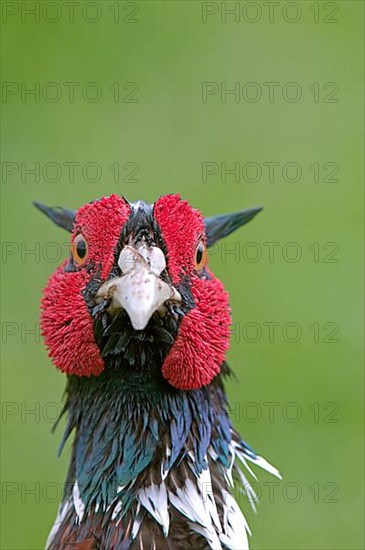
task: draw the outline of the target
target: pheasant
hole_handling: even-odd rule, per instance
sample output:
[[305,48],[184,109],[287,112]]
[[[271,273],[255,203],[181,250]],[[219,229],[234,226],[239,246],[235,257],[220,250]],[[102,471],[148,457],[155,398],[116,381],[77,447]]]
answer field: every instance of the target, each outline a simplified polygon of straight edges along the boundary
[[33,203],[52,220],[71,233],[71,255],[51,276],[44,291],[41,304],[41,324],[44,341],[53,364],[67,376],[66,398],[63,412],[68,418],[59,452],[73,432],[74,438],[68,473],[57,518],[48,538],[46,549],[102,550],[225,549],[240,550],[248,548],[249,527],[237,501],[237,489],[254,508],[257,497],[247,478],[255,475],[250,466],[254,464],[279,477],[279,472],[242,440],[230,421],[224,381],[231,373],[225,358],[229,343],[231,317],[227,292],[208,266],[207,248],[253,218],[259,212],[258,208],[206,218],[178,195],[161,196],[153,205],[140,201],[132,203],[117,194],[85,204],[77,211]]

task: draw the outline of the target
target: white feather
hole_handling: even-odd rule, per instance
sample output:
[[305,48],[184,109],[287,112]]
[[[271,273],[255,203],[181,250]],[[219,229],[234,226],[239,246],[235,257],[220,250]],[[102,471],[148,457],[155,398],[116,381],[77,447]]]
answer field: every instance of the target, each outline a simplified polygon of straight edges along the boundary
[[224,474],[227,482],[229,486],[233,487],[234,484],[232,474],[236,454],[234,444],[233,446],[232,441],[229,445],[229,449],[231,456],[231,461],[229,467],[225,472]]
[[197,478],[198,486],[203,498],[206,508],[214,523],[218,531],[221,532],[222,528],[219,517],[213,492],[212,486],[212,482],[209,468],[206,468]]
[[79,524],[82,520],[85,510],[85,505],[82,500],[80,494],[77,480],[73,487],[73,500],[76,513],[78,517]]
[[[245,454],[244,458],[259,466],[276,477],[280,479],[282,479],[282,477],[278,470],[262,457],[260,456],[256,456],[256,458],[252,458]],[[247,463],[246,466],[248,468]]]
[[137,505],[136,514],[132,528],[132,530],[131,537],[133,541],[137,536],[143,519],[144,515],[141,509],[141,506],[139,502]]
[[194,531],[199,533],[205,537],[210,547],[215,550],[221,550],[221,545],[217,533],[217,527],[213,525],[213,519],[211,513],[211,506],[207,506],[202,494],[191,480],[187,479],[184,486],[180,488],[176,486],[174,492],[169,490],[169,499],[172,505],[191,521],[190,526]]
[[167,492],[164,482],[159,485],[153,483],[146,488],[140,489],[137,494],[137,498],[140,502],[156,520],[162,527],[165,537],[167,537],[169,530],[170,521],[168,509]]
[[189,522],[189,525],[192,530],[197,533],[203,536],[207,541],[209,545],[212,550],[222,550],[222,547],[216,533],[213,533],[205,528],[198,524]]
[[111,518],[111,520],[115,520],[118,515],[122,509],[122,504],[120,500],[116,505],[113,511]]
[[46,546],[46,550],[50,549],[52,543],[54,538],[65,518],[72,504],[71,500],[67,500],[63,505],[59,507],[57,516],[52,528],[47,539]]
[[223,520],[224,526],[224,532],[220,537],[221,542],[231,550],[246,550],[249,548],[248,537],[247,535],[251,533],[245,518],[242,513],[236,501],[228,491],[223,490],[224,506],[224,516]]
[[238,468],[237,471],[241,481],[243,489],[244,489],[243,493],[245,493],[251,506],[255,513],[256,513],[256,502],[258,502],[258,498],[254,490],[246,477],[240,468]]
[[171,450],[167,445],[166,449],[165,460],[164,459],[161,463],[161,477],[163,481],[165,480],[169,473],[169,469],[167,467],[165,471],[165,465],[167,461],[171,455]]

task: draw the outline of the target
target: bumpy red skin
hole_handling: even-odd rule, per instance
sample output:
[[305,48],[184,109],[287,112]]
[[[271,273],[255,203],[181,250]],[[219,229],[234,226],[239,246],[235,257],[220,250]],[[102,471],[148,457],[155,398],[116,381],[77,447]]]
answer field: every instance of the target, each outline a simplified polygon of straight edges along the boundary
[[[174,284],[178,284],[184,275],[190,280],[195,306],[182,320],[177,337],[162,367],[162,374],[173,387],[185,390],[197,389],[210,383],[219,371],[229,345],[230,312],[227,295],[221,282],[206,268],[210,279],[201,279],[195,269],[195,252],[200,239],[204,237],[204,224],[202,215],[176,194],[159,198],[154,207],[154,216],[160,227],[168,251],[167,268]],[[114,250],[123,227],[130,214],[130,205],[116,194],[84,206],[77,213],[72,239],[81,231],[88,242],[88,258],[84,266],[75,272],[64,273],[62,265],[50,278],[42,300],[42,332],[53,363],[63,372],[80,376],[99,375],[105,368],[93,334],[93,322],[82,293],[93,273],[85,267],[92,265],[101,267],[101,281],[107,280],[114,261]]]
[[92,263],[96,266],[101,266],[101,279],[106,280],[114,261],[113,251],[118,241],[122,227],[130,215],[130,206],[118,195],[113,195],[90,204],[86,204],[78,210],[71,240],[73,240],[78,233],[82,232],[88,244],[88,257],[84,267],[75,272],[64,273],[62,265],[50,278],[44,293],[41,305],[42,309],[41,321],[42,333],[52,361],[62,372],[83,376],[99,375],[104,370],[104,363],[93,335],[93,322],[81,292],[86,286],[92,275],[92,271],[88,272],[85,268]]
[[194,269],[195,261],[195,253],[198,242],[204,235],[204,222],[201,213],[194,209],[177,195],[169,195],[158,200],[155,205],[154,215],[161,229],[168,251],[168,271],[175,285],[183,274],[190,278],[195,307],[182,320],[176,340],[164,362],[162,369],[162,374],[172,386],[185,390],[196,389],[209,384],[219,371],[229,345],[229,332],[231,321],[227,294],[221,282],[207,269],[210,279],[201,280]]

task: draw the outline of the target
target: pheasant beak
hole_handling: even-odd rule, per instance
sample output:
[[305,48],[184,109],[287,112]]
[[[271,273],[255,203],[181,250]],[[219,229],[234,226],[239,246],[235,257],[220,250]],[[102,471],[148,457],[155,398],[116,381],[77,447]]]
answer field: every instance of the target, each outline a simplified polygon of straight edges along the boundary
[[108,310],[112,313],[123,308],[127,313],[135,330],[143,330],[154,313],[162,308],[167,301],[181,302],[181,296],[175,288],[164,281],[160,276],[166,266],[166,259],[161,249],[155,246],[148,246],[143,242],[138,248],[126,245],[121,252],[118,260],[118,264],[122,272],[122,276],[111,279],[101,286],[96,295],[96,303],[106,300],[110,301]]

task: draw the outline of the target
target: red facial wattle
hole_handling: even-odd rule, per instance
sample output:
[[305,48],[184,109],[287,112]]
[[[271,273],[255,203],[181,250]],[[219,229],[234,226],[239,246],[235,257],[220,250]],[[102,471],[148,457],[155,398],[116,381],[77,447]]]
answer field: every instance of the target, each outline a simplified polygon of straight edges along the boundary
[[225,358],[225,354],[229,346],[229,332],[231,321],[228,297],[221,282],[215,278],[208,272],[212,278],[208,280],[197,279],[193,281],[192,292],[196,306],[187,313],[181,322],[176,340],[165,360],[161,372],[171,385],[179,389],[186,390],[196,389],[209,384],[218,373]]
[[106,279],[113,265],[114,259],[114,250],[117,244],[122,228],[130,215],[130,205],[116,194],[84,206],[78,210],[71,239],[72,241],[82,232],[88,244],[88,255],[85,265],[73,272],[64,273],[66,262],[51,276],[45,289],[41,305],[42,309],[41,322],[42,331],[49,354],[54,364],[63,372],[80,376],[100,375],[104,368],[104,362],[94,338],[93,327],[93,321],[82,293],[94,272],[99,271],[101,281]]
[[86,271],[81,271],[70,273],[65,277],[64,269],[66,262],[52,275],[45,290],[41,305],[42,309],[41,322],[42,332],[49,355],[55,365],[63,372],[80,376],[99,375],[104,369],[104,362],[100,355],[100,351],[95,341],[93,331],[93,320],[88,310],[81,291],[86,285],[90,277]]
[[200,278],[195,271],[195,252],[200,239],[204,236],[204,220],[200,212],[194,209],[177,195],[170,195],[157,200],[154,209],[155,218],[159,225],[168,251],[168,270],[173,282],[181,281],[186,274],[190,279],[190,284],[195,306],[185,316],[181,322],[177,337],[162,367],[162,373],[171,385],[179,389],[188,390],[195,389],[209,384],[219,371],[229,345],[229,332],[231,321],[228,297],[221,282],[208,270],[206,278]]

